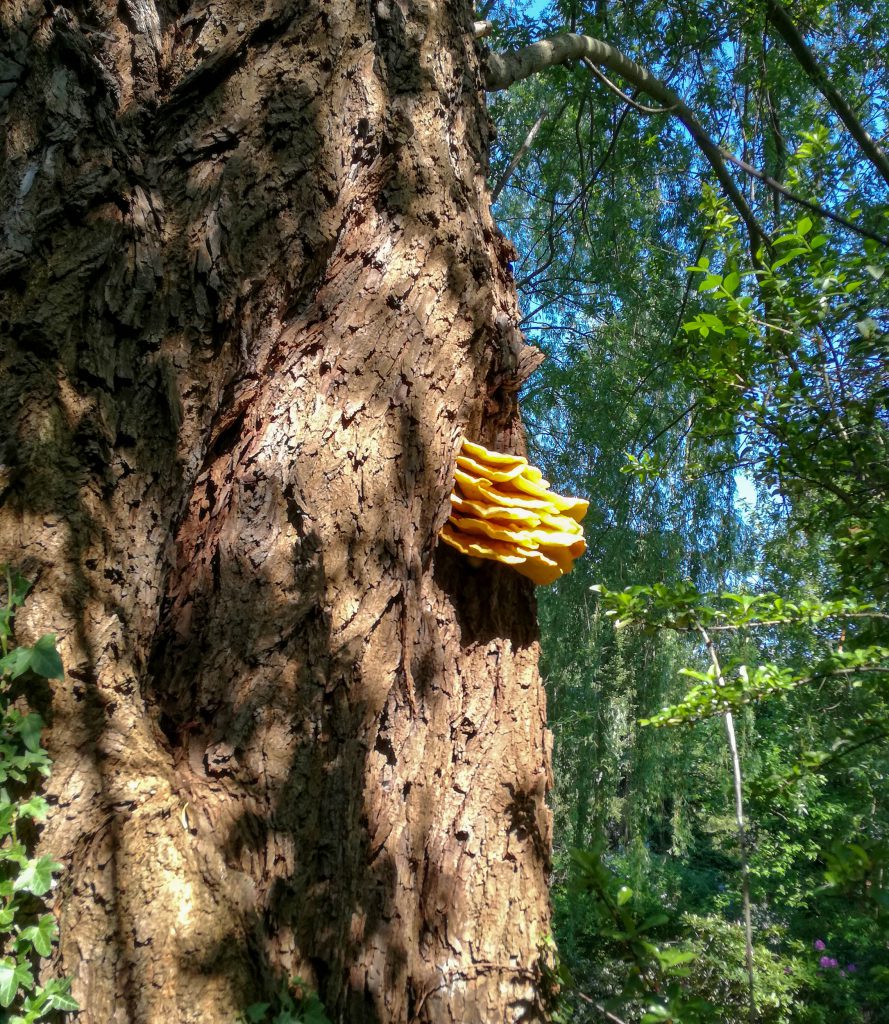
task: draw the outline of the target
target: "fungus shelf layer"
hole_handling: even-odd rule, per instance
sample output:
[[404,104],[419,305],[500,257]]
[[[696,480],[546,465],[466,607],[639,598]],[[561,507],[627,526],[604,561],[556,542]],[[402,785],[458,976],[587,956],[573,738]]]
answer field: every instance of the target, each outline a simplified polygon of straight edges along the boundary
[[492,452],[478,444],[464,439],[458,457],[449,519],[440,533],[441,539],[467,556],[503,562],[539,584],[549,584],[571,570],[573,563],[586,549],[581,523],[588,509],[587,500],[561,496],[552,491],[540,471],[521,456]]

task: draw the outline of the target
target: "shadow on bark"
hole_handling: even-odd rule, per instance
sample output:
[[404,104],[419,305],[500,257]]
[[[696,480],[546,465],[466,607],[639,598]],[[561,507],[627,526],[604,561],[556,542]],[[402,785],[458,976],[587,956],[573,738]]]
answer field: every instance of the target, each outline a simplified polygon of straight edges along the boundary
[[[0,410],[19,430],[5,463],[14,468],[2,500],[31,531],[24,568],[58,590],[75,651],[54,740],[83,759],[81,790],[65,795],[84,820],[62,825],[74,882],[69,951],[89,996],[108,984],[115,998],[106,1020],[144,1020],[165,971],[161,941],[176,939],[181,976],[218,980],[245,1005],[269,996],[289,974],[311,982],[342,1020],[378,1024],[381,1002],[402,997],[407,1017],[426,1021],[443,986],[478,980],[449,925],[472,919],[472,906],[450,911],[483,854],[461,816],[479,776],[472,744],[495,731],[489,720],[508,713],[502,664],[536,640],[531,587],[500,565],[475,568],[435,542],[451,482],[443,465],[455,420],[481,426],[481,380],[453,385],[462,363],[483,379],[491,359],[491,238],[459,221],[475,197],[444,158],[423,164],[406,156],[414,130],[397,101],[431,84],[399,5],[377,4],[373,15],[383,115],[354,119],[354,134],[331,141],[331,82],[340,69],[321,46],[286,76],[263,78],[248,109],[230,78],[247,52],[236,40],[228,56],[158,105],[121,111],[85,40],[59,29],[24,85],[47,135],[58,133],[56,178],[39,167],[22,201],[35,233],[25,259],[4,264],[12,310]],[[541,786],[521,778],[491,785],[506,831],[546,863]],[[459,310],[472,339],[454,343],[419,319],[407,300],[422,271],[429,294],[480,294],[477,308]],[[182,877],[218,912],[203,918],[197,905],[179,935],[159,890],[170,849],[183,858]],[[282,12],[261,38],[255,25],[244,37],[257,50],[284,37],[295,47],[327,32],[321,4]],[[421,263],[383,284],[407,223],[445,269],[437,277]],[[40,106],[40,72],[58,71],[78,103],[49,115]],[[345,580],[361,596],[352,615],[330,611]],[[430,193],[443,196],[452,224],[441,231]],[[454,359],[447,373],[434,363],[434,349],[448,343]],[[364,238],[361,224],[376,214],[388,234]],[[343,164],[362,181],[346,204]],[[28,178],[31,157],[23,151],[9,165]],[[363,320],[341,315],[363,293]],[[483,652],[462,675],[464,651]],[[481,961],[491,974],[515,967]],[[376,507],[373,529],[360,523]]]

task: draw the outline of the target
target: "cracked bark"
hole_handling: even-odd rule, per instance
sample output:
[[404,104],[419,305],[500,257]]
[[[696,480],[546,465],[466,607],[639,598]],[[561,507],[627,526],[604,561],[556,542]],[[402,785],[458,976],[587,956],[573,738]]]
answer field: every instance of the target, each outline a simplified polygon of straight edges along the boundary
[[513,451],[522,445],[514,391],[537,361],[518,336],[510,247],[492,225],[485,179],[488,132],[469,5],[379,3],[372,9],[341,2],[194,5],[88,0],[48,12],[42,1],[15,0],[0,11],[1,210],[0,555],[37,582],[18,623],[23,640],[57,631],[68,676],[52,693],[35,695],[50,723],[52,817],[40,840],[66,867],[54,904],[62,937],[51,971],[72,975],[84,1022],[229,1022],[283,978],[298,975],[315,985],[335,1022],[539,1020],[538,946],[548,932],[548,744],[531,585],[500,565],[471,566],[437,541],[461,434]]

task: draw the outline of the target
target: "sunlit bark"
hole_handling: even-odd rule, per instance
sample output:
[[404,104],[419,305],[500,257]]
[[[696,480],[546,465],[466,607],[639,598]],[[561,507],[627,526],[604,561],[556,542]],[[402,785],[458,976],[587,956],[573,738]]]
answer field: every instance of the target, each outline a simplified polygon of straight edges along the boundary
[[23,637],[58,632],[67,682],[37,699],[51,723],[53,815],[40,840],[65,866],[55,905],[62,931],[55,971],[72,975],[84,1022],[232,1022],[242,1008],[297,974],[316,988],[335,1022],[537,1020],[539,947],[547,933],[548,757],[531,585],[502,566],[473,567],[435,539],[447,512],[454,453],[464,432],[503,449],[522,445],[514,395],[529,360],[518,332],[509,247],[492,224],[485,178],[488,129],[469,5],[322,2],[176,7],[148,2],[84,3],[50,13],[42,2],[19,0],[0,10],[3,80],[1,407],[7,437],[0,483],[0,555],[37,582],[20,620]]

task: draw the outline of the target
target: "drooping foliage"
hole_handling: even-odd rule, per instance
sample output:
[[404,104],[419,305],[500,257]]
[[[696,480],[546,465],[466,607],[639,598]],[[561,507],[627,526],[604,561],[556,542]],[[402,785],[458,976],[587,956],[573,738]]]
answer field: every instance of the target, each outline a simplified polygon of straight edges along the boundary
[[[564,1015],[600,1021],[607,1010],[627,1020],[878,1021],[887,996],[885,858],[887,748],[886,552],[889,548],[886,371],[889,192],[880,167],[862,147],[843,110],[878,142],[886,133],[888,9],[859,3],[732,3],[555,3],[541,10],[496,3],[487,14],[498,27],[492,47],[517,46],[554,31],[580,31],[616,46],[679,94],[709,135],[755,220],[754,229],[724,195],[711,161],[671,110],[661,111],[632,83],[606,81],[590,67],[554,68],[499,95],[491,109],[500,135],[492,170],[500,224],[516,245],[526,331],[548,354],[523,399],[530,446],[557,486],[590,496],[587,557],[540,598],[544,662],[555,741],[556,937],[563,962]],[[732,711],[739,734],[747,833],[739,845],[729,753],[719,718]],[[745,969],[741,873],[748,866],[754,940],[752,994]]]

